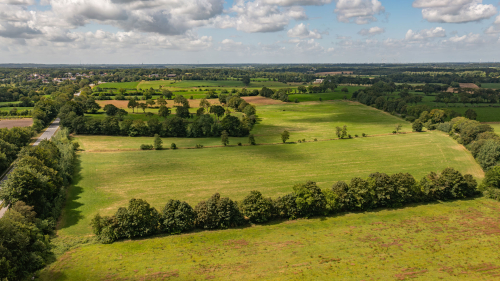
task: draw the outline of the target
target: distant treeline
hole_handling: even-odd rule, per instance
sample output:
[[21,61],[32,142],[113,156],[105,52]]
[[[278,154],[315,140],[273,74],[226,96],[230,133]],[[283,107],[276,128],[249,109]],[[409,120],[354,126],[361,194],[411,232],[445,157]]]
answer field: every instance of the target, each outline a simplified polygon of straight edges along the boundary
[[293,187],[293,193],[274,199],[264,197],[259,191],[253,191],[239,203],[228,198],[223,198],[217,193],[207,200],[199,203],[193,209],[188,203],[175,200],[169,200],[161,211],[156,210],[145,201],[140,199],[131,199],[128,208],[123,207],[119,208],[115,215],[102,217],[98,214],[93,218],[91,224],[94,232],[102,243],[111,243],[119,239],[149,236],[160,233],[176,234],[189,231],[195,228],[204,229],[221,229],[240,226],[250,223],[262,223],[278,219],[292,219],[328,215],[344,212],[364,211],[379,208],[391,208],[404,206],[411,203],[432,202],[438,200],[447,200],[469,198],[478,195],[477,184],[471,175],[463,175],[459,172],[451,168],[447,168],[439,174],[431,173],[419,181],[409,174],[402,173],[391,175],[380,173],[371,174],[367,179],[355,177],[348,183],[341,181],[335,183],[332,188],[321,190],[315,183],[310,181],[303,184],[298,184]]

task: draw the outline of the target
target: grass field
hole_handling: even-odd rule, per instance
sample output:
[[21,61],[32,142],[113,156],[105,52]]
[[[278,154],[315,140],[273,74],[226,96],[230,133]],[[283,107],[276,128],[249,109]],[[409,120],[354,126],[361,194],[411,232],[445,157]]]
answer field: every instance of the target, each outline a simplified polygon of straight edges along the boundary
[[32,110],[35,108],[33,107],[0,107],[0,111],[9,111],[14,108],[16,108],[18,112],[26,110]]
[[119,242],[109,245],[89,245],[66,252],[61,258],[43,271],[40,279],[45,281],[60,280],[205,280],[210,279],[257,280],[497,280],[500,275],[500,266],[498,250],[500,246],[500,223],[498,219],[500,203],[489,199],[477,199],[413,206],[392,210],[377,210],[372,212],[349,214],[332,217],[280,222],[264,225],[219,231],[203,231],[195,233]]
[[231,80],[222,80],[218,81],[208,80],[192,80],[174,81],[166,80],[164,81],[143,81],[139,83],[138,88],[143,89],[148,89],[152,87],[154,89],[159,89],[161,85],[170,89],[187,89],[202,88],[216,89],[220,90],[224,88],[227,90],[234,88],[245,88],[250,89],[266,87],[273,88],[292,88],[295,86],[275,81],[253,81],[246,87],[241,81]]
[[500,107],[488,107],[482,106],[480,107],[449,107],[449,109],[451,109],[463,115],[464,115],[466,110],[469,109],[473,109],[477,114],[477,118],[475,119],[481,122],[496,122],[500,121]]
[[104,83],[96,86],[96,87],[105,88],[112,88],[117,89],[117,90],[121,88],[128,89],[137,89],[139,82],[117,82],[113,83]]
[[[411,124],[399,118],[367,106],[358,103],[339,101],[332,102],[326,101],[322,102],[286,103],[275,105],[257,106],[257,113],[259,120],[251,132],[255,136],[257,143],[273,143],[280,142],[280,134],[287,129],[291,135],[290,142],[305,139],[311,142],[315,137],[319,140],[337,138],[335,131],[336,126],[347,125],[349,134],[353,136],[365,133],[369,135],[392,133],[397,124],[403,124],[402,131],[411,132]],[[94,136],[90,137],[82,137],[81,142],[84,148],[89,150],[100,149],[106,150],[120,148],[137,148],[143,143],[152,143],[152,138],[107,137],[103,136]],[[173,141],[180,147],[192,147],[199,143],[207,146],[220,145],[220,138],[198,138],[194,139],[182,138],[164,139],[164,143],[170,145]],[[248,138],[230,138],[230,144],[248,143]],[[148,119],[142,114],[129,114],[126,118],[137,119]],[[97,117],[105,118],[105,114],[98,114]],[[148,111],[157,111],[157,109],[148,109]]]
[[483,83],[482,85],[481,83],[481,88],[485,88],[500,89],[500,83]]
[[496,134],[500,135],[500,123],[495,123],[497,124],[488,124],[493,127]]
[[80,154],[80,172],[71,188],[58,236],[74,236],[91,234],[89,223],[92,216],[99,212],[104,215],[112,214],[121,206],[125,206],[130,198],[140,198],[145,199],[159,209],[170,199],[184,200],[193,205],[217,192],[236,200],[241,200],[252,190],[259,190],[266,196],[276,197],[291,192],[294,184],[311,180],[316,181],[321,188],[328,188],[337,180],[349,180],[356,176],[365,177],[374,172],[383,172],[388,173],[407,172],[419,179],[431,171],[439,171],[447,167],[452,167],[480,178],[484,175],[469,152],[447,135],[439,132],[431,132],[317,142],[296,144],[211,148],[176,150],[111,152],[85,152]]

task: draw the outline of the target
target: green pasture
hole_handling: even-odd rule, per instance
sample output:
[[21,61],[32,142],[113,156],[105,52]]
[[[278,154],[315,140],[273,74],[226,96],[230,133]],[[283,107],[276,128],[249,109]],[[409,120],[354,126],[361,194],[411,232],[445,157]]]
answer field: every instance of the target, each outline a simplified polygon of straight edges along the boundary
[[[432,171],[438,172],[447,167],[453,167],[461,172],[473,174],[478,179],[484,175],[468,151],[446,134],[439,132],[405,134],[292,144],[263,145],[153,151],[133,151],[95,152],[85,151],[79,154],[79,165],[73,186],[69,188],[68,199],[61,222],[58,235],[63,236],[89,235],[91,231],[89,224],[91,218],[97,213],[104,215],[111,215],[121,206],[125,206],[132,197],[145,199],[159,209],[170,199],[184,200],[193,205],[217,192],[235,200],[241,200],[252,190],[259,190],[266,196],[276,197],[291,192],[293,185],[309,180],[316,181],[321,188],[329,188],[335,181],[342,180],[347,181],[354,177],[365,177],[374,172],[384,172],[390,174],[407,171],[418,179]],[[92,139],[97,137],[77,138],[87,151],[92,144]],[[168,148],[170,143],[164,143]],[[98,148],[105,149],[104,145]]]
[[475,119],[481,122],[496,122],[500,121],[500,107],[489,107],[485,106],[471,107],[465,107],[461,106],[463,107],[449,107],[449,109],[451,109],[463,115],[464,115],[466,110],[471,109],[473,109],[477,114],[477,118]]
[[485,88],[500,89],[500,83],[483,83],[482,85],[481,83],[481,88]]
[[137,89],[137,87],[140,82],[115,82],[113,83],[105,83],[97,85],[96,86],[96,87],[105,88],[114,88],[117,90],[121,88],[128,89],[133,89],[131,88]]
[[[353,136],[357,135],[361,137],[363,133],[370,135],[379,134],[388,134],[393,132],[397,124],[401,124],[403,132],[411,132],[411,124],[399,118],[370,107],[358,103],[343,101],[326,101],[322,102],[288,103],[273,105],[257,106],[258,122],[251,132],[255,137],[257,143],[274,143],[281,142],[280,135],[284,130],[288,130],[291,136],[290,141],[295,141],[305,139],[309,141],[315,139],[321,140],[337,138],[336,133],[336,127],[347,125],[348,133]],[[137,148],[143,143],[152,142],[151,138],[123,138],[95,136],[91,138],[98,148],[109,149],[119,142],[118,148]],[[183,138],[167,139],[163,141],[169,144],[174,142],[180,147],[192,147],[199,143],[208,146],[220,145],[220,138],[201,138],[193,139]],[[126,118],[147,120],[141,109],[139,114],[129,114]],[[230,138],[230,144],[248,143],[248,138]],[[159,110],[150,108],[145,112],[156,112]],[[99,118],[104,118],[105,114],[92,115]],[[196,108],[191,108],[190,112],[195,112]],[[86,149],[95,149],[90,146]],[[233,112],[233,115],[241,114]],[[87,144],[82,141],[83,146]],[[126,110],[130,112],[131,108]]]
[[364,280],[496,280],[500,274],[497,250],[500,246],[498,213],[500,203],[489,199],[477,199],[417,205],[396,209],[387,209],[300,220],[275,222],[265,225],[258,225],[226,230],[197,232],[172,236],[160,236],[144,239],[122,241],[107,245],[99,244],[83,246],[67,252],[41,272],[40,280],[208,280]]
[[14,108],[16,108],[18,112],[26,110],[32,110],[35,108],[33,107],[0,107],[0,111],[9,111]]
[[293,94],[289,95],[289,100],[293,102],[297,98],[299,102],[312,101],[319,101],[320,97],[324,101],[333,100],[350,99],[352,95],[352,93],[358,90],[365,88],[361,86],[345,86],[349,91],[347,94],[340,91],[344,87],[342,86],[337,88],[334,92],[329,91],[325,93],[316,93],[312,94],[308,93],[304,94]]
[[500,135],[500,123],[495,123],[497,124],[488,124],[493,127],[496,134]]
[[12,102],[0,102],[0,105],[11,104],[18,104],[21,102],[19,101],[14,101]]

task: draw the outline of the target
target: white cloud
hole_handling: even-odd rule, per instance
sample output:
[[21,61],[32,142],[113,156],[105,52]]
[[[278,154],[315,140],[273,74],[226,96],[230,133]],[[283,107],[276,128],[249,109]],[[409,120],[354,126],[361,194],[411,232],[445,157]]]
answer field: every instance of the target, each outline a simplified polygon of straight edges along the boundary
[[478,21],[489,18],[496,14],[497,10],[493,4],[482,4],[482,0],[415,0],[413,3],[413,7],[422,9],[423,18],[430,22],[459,23]]
[[262,4],[263,3],[270,5],[276,5],[285,7],[296,6],[320,6],[331,3],[333,1],[331,0],[262,0]]
[[372,27],[368,29],[362,29],[357,33],[363,36],[372,36],[384,33],[385,32],[385,28],[376,27]]
[[241,42],[237,42],[231,39],[225,39],[220,42],[220,46],[215,49],[219,51],[232,52],[247,52],[254,48],[253,46],[248,46],[244,44]]
[[302,22],[291,29],[287,32],[288,37],[305,38],[312,38],[321,39],[322,37],[320,33],[316,30],[309,30]]
[[304,9],[296,6],[287,8],[281,8],[275,5],[267,5],[258,0],[251,2],[244,2],[243,0],[235,1],[235,2],[228,12],[237,14],[234,16],[227,15],[218,17],[213,21],[215,27],[222,28],[235,28],[238,30],[250,33],[263,32],[274,32],[283,30],[289,23],[291,19],[300,20],[307,19]]
[[376,0],[335,0],[336,4],[336,8],[334,12],[337,14],[337,19],[341,22],[354,22],[358,24],[366,24],[377,20],[374,16],[381,13],[385,12],[385,8],[382,5],[380,1]]
[[430,38],[445,37],[446,37],[446,32],[444,28],[440,27],[434,27],[436,28],[426,29],[419,31],[408,30],[405,36],[405,40],[412,41],[417,41],[426,40]]
[[484,32],[487,34],[493,34],[500,33],[500,15],[498,16],[497,16],[492,26],[491,26]]

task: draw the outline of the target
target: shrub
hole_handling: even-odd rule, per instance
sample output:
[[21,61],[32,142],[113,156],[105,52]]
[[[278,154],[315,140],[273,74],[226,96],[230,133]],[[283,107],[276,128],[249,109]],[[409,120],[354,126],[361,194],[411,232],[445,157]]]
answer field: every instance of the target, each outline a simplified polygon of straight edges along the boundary
[[421,132],[423,128],[423,126],[422,122],[418,119],[413,122],[412,127],[413,131],[417,132]]
[[177,149],[177,147],[175,143],[171,143],[170,149],[171,148],[173,150]]
[[486,173],[482,183],[479,189],[483,192],[486,197],[494,199],[500,201],[500,165],[497,165],[497,166],[490,168]]
[[115,216],[119,226],[118,235],[119,238],[126,238],[141,237],[151,235],[157,232],[160,220],[160,215],[157,210],[144,200],[140,199],[130,199],[128,208],[119,208]]
[[182,202],[178,200],[169,200],[161,212],[161,227],[162,231],[168,233],[172,234],[176,234],[193,229],[195,226],[196,213],[190,205],[185,202]]
[[356,138],[359,137],[356,133],[355,136]]
[[240,212],[236,203],[228,198],[220,198],[219,193],[215,193],[209,200],[200,202],[195,208],[196,216],[196,220],[195,222],[196,226],[205,229],[227,228],[230,227],[239,226],[245,223],[243,216]]
[[296,103],[299,103],[299,100],[297,98],[293,101]]
[[333,184],[331,191],[333,192],[333,193],[336,199],[336,205],[339,211],[340,210],[344,210],[344,211],[352,209],[353,204],[355,199],[354,200],[353,194],[349,192],[349,186],[343,181],[339,181]]
[[266,222],[272,219],[273,215],[273,202],[271,198],[264,198],[259,191],[251,191],[251,193],[247,196],[245,198],[241,203],[241,211],[251,222],[255,222],[259,223]]
[[153,145],[143,144],[140,146],[141,151],[142,150],[151,150],[153,149]]
[[296,202],[296,197],[295,193],[291,193],[282,197],[278,197],[277,199],[273,201],[273,207],[275,214],[276,217],[286,218],[291,219],[295,219],[299,217],[300,215]]
[[488,170],[489,168],[494,166],[498,164],[498,162],[500,159],[500,141],[493,139],[489,139],[483,142],[485,143],[480,147],[478,154],[477,152],[477,161],[481,166],[484,170]]
[[317,138],[314,138],[314,141],[318,141]]
[[326,200],[319,187],[317,187],[316,182],[309,181],[304,184],[298,184],[293,187],[294,192],[296,197],[296,204],[299,215],[303,217],[308,217],[316,215],[324,214],[326,204]]
[[427,198],[427,200],[441,200],[470,197],[473,196],[477,193],[477,183],[472,176],[468,174],[464,176],[459,172],[451,168],[446,168],[440,175],[432,172],[421,180],[421,184],[424,194]]
[[397,134],[397,131],[393,131],[392,133],[395,134]]
[[437,124],[436,130],[437,129],[446,133],[449,133],[450,132],[452,127],[451,126],[450,122],[443,122],[445,123],[441,123]]
[[201,144],[196,144],[196,146],[194,146],[198,149],[205,147]]
[[250,136],[249,134],[249,144],[252,145],[256,145],[255,139],[252,133]]
[[367,137],[368,135],[364,133],[362,133],[362,137]]
[[158,134],[155,134],[154,137],[154,145],[153,145],[155,150],[159,150],[163,149],[163,145],[162,147],[163,142],[161,138],[160,138]]
[[238,146],[242,146],[242,143],[240,142],[237,143]]
[[300,139],[296,142],[301,143],[302,141]]

